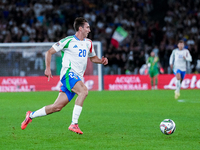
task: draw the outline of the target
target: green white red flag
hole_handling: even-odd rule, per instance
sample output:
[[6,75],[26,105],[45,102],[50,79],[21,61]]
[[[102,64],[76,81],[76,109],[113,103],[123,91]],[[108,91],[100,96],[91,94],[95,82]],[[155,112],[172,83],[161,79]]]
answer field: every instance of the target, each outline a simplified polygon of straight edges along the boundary
[[114,47],[118,48],[120,43],[121,42],[128,36],[128,32],[124,30],[121,26],[118,26],[114,33],[112,37],[111,42],[112,43]]

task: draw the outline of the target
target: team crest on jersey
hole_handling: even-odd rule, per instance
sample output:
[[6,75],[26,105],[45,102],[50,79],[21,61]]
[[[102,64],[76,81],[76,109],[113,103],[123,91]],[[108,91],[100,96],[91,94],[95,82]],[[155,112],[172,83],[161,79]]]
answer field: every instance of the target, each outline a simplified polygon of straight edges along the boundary
[[179,55],[178,58],[183,58],[183,56],[181,55]]
[[86,44],[87,48],[89,49],[89,45],[91,44]]
[[74,74],[73,78],[77,80],[78,78],[78,77],[74,72]]

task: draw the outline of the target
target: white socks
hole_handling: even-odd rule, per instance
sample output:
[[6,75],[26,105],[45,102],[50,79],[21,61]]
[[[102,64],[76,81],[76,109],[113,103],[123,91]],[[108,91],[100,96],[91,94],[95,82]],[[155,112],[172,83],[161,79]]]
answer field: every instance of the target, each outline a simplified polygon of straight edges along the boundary
[[31,113],[29,117],[32,119],[33,118],[39,117],[47,115],[45,109],[45,105],[44,107],[38,110]]
[[[82,110],[82,107],[78,105],[75,105],[73,111],[72,120],[72,124],[77,124],[78,122],[78,120]],[[47,115],[45,109],[45,105],[44,107],[38,110],[31,113],[29,117],[32,119],[37,117],[46,116]]]
[[78,122],[78,120],[82,110],[82,107],[78,105],[75,105],[73,111],[72,120],[72,124],[77,124]]
[[176,91],[179,92],[180,92],[181,85],[180,80],[176,80]]

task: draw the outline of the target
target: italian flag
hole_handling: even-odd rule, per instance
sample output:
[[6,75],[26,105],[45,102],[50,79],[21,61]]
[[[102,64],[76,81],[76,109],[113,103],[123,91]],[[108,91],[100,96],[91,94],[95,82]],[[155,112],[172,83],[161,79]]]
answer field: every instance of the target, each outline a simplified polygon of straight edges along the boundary
[[112,43],[114,47],[118,48],[120,42],[122,42],[128,35],[128,33],[120,26],[118,26],[114,33],[112,37],[111,42]]

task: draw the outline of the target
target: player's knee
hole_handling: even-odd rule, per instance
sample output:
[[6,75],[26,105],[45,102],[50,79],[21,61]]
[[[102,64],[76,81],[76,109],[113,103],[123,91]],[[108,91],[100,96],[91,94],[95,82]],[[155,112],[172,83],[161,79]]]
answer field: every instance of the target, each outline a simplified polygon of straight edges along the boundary
[[62,106],[58,106],[54,105],[52,109],[53,109],[53,112],[57,112],[61,111],[63,107]]
[[88,89],[86,88],[84,88],[81,92],[81,94],[85,97],[87,97],[88,93]]
[[86,98],[88,94],[88,90],[86,89],[85,91],[84,89],[84,94]]

